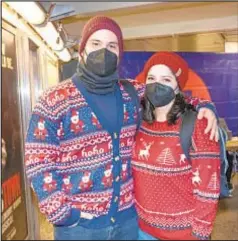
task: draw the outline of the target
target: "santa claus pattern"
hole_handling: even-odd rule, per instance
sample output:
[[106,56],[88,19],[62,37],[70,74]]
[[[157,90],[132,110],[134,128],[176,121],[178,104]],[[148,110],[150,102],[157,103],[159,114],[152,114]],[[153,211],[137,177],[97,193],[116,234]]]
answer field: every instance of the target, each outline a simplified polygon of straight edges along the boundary
[[71,176],[67,175],[63,177],[63,181],[62,190],[66,193],[70,193],[72,189],[73,186],[71,182]]
[[47,136],[48,136],[48,132],[45,126],[45,122],[44,119],[40,118],[40,121],[39,119],[36,129],[35,127],[34,135],[36,139],[44,141]]
[[82,132],[84,127],[85,127],[85,125],[83,121],[79,119],[79,115],[78,111],[74,110],[72,111],[71,120],[70,131],[77,135],[78,133]]
[[105,188],[110,188],[112,186],[113,178],[112,170],[113,166],[110,164],[108,165],[107,165],[105,169],[103,178],[102,179],[102,183]]
[[45,173],[44,177],[43,181],[44,179],[43,189],[44,191],[49,193],[54,191],[55,189],[56,191],[57,185],[57,184],[55,180],[54,181],[52,173],[47,173],[49,172]]
[[127,161],[123,161],[122,165],[121,176],[122,181],[126,181],[128,177],[128,165]]
[[87,171],[83,173],[83,176],[79,185],[79,188],[81,192],[87,192],[91,190],[93,186],[93,182],[91,178],[91,172]]

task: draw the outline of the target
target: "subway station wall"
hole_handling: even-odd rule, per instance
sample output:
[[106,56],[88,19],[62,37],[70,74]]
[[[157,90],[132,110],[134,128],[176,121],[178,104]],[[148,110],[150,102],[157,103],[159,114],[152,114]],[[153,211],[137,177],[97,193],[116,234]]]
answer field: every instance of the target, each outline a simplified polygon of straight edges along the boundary
[[[179,52],[178,54],[188,62],[190,69],[189,80],[185,88],[186,94],[212,100],[215,104],[218,111],[219,116],[225,119],[228,125],[234,136],[238,136],[238,54],[227,54],[205,53]],[[142,70],[145,63],[154,52],[125,52],[120,65],[120,78],[136,78]],[[78,62],[75,60],[64,65],[62,75],[63,79],[68,78],[74,74]]]

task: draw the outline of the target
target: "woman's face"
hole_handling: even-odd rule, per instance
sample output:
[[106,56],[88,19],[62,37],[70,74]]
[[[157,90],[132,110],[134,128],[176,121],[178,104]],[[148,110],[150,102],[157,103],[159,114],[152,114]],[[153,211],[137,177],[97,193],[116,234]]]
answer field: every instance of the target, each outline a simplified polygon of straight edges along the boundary
[[158,83],[171,87],[174,91],[178,86],[178,84],[175,76],[170,69],[165,65],[161,65],[154,65],[149,71],[146,80],[146,84]]

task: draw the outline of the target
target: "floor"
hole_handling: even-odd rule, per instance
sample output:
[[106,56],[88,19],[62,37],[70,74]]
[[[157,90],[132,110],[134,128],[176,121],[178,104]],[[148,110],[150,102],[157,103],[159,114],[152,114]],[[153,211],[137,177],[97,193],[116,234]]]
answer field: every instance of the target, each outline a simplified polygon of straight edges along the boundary
[[219,209],[214,228],[212,236],[212,240],[237,240],[238,238],[238,174],[235,175],[232,180],[234,185],[235,185],[235,189],[233,193],[233,197],[228,199],[221,200],[219,204]]
[[[233,184],[235,185],[235,189],[232,198],[224,199],[219,202],[219,209],[215,223],[215,224],[212,236],[212,240],[237,240],[238,236],[238,174],[235,174],[237,175],[233,177]],[[41,214],[40,215],[40,230],[41,240],[52,240],[53,238],[53,230],[52,225],[49,224]]]

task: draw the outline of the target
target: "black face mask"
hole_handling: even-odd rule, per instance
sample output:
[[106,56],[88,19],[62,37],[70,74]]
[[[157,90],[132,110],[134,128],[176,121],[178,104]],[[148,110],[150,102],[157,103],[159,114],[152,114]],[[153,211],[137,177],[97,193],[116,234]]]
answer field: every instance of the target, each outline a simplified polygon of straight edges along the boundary
[[146,85],[146,88],[145,95],[154,107],[154,108],[158,107],[162,107],[168,105],[175,97],[175,91],[177,90],[173,90],[171,87],[158,83],[152,83],[154,84],[150,84]]
[[116,71],[117,67],[118,58],[116,54],[110,51],[105,48],[91,52],[87,57],[86,64],[86,68],[93,73],[98,76],[103,77],[111,75]]

